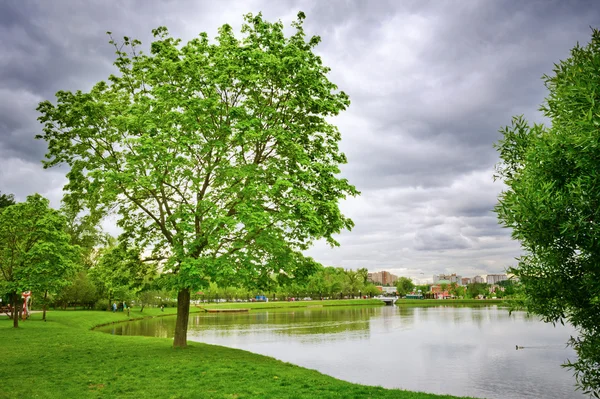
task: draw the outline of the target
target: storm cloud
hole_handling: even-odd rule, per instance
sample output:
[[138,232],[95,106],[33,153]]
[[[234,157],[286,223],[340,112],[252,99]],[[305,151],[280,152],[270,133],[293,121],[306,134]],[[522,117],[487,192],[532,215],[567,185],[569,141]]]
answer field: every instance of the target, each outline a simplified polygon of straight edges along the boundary
[[[326,265],[384,270],[422,280],[438,273],[456,272],[466,276],[502,272],[519,254],[519,244],[511,240],[509,231],[499,226],[492,210],[503,185],[493,181],[493,168],[498,159],[492,144],[500,138],[498,130],[519,113],[534,121],[544,121],[538,109],[546,93],[541,76],[552,71],[553,62],[566,58],[574,44],[588,42],[591,26],[600,27],[600,5],[593,1],[473,1],[457,2],[397,1],[253,1],[212,2],[104,1],[73,2],[67,1],[0,2],[0,157],[0,192],[14,193],[19,201],[36,191],[50,198],[54,206],[59,206],[67,169],[42,170],[45,143],[33,139],[41,130],[35,109],[40,100],[53,99],[57,90],[86,90],[113,72],[114,52],[105,33],[111,30],[116,37],[131,36],[149,45],[152,28],[163,25],[185,41],[204,31],[214,38],[220,25],[227,23],[239,30],[244,13],[261,11],[268,20],[280,19],[288,25],[300,9],[306,13],[306,32],[323,37],[317,50],[326,65],[332,68],[330,79],[351,96],[352,104],[348,111],[333,120],[342,131],[342,147],[350,162],[341,169],[343,173],[363,194],[342,203],[342,210],[356,222],[355,230],[339,235],[341,246],[332,249],[319,242],[307,253]],[[108,231],[115,231],[114,221],[104,223]]]

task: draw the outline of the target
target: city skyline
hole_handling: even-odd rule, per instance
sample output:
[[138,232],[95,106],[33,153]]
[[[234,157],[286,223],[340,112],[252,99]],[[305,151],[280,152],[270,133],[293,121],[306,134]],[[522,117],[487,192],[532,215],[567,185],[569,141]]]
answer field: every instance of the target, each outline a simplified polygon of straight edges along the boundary
[[[463,280],[467,279],[470,280],[467,284],[474,282],[485,282],[489,284],[495,284],[495,282],[489,283],[488,280],[489,276],[504,276],[504,278],[498,279],[494,279],[500,281],[505,280],[509,278],[509,273],[497,273],[479,274],[470,276],[466,276],[462,274],[458,273],[454,273],[450,274],[438,273],[440,274],[433,274],[431,279],[425,277],[420,279],[411,278],[415,284],[435,284],[436,278],[438,276],[449,276],[454,275],[458,280],[462,279]],[[368,280],[374,282],[371,277],[373,274],[380,273],[386,273],[390,274],[397,279],[401,277],[407,277],[409,276],[396,275],[392,273],[387,270],[382,270],[372,271],[367,269],[368,271]],[[466,285],[462,280],[458,285]],[[478,278],[482,281],[473,281]]]

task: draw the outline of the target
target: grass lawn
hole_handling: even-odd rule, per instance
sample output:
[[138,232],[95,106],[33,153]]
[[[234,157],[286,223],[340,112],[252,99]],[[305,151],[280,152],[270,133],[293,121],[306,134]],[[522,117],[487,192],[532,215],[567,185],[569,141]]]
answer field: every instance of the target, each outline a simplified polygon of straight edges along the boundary
[[[117,336],[89,330],[96,325],[127,320],[127,314],[98,311],[49,311],[47,322],[41,321],[41,314],[35,314],[17,329],[12,328],[12,321],[4,316],[0,317],[0,398],[154,398],[343,398],[456,399],[456,397],[370,387],[341,381],[318,372],[245,351],[191,342],[188,348],[176,350],[171,347],[172,341],[160,338]],[[158,309],[145,309],[143,314],[136,310],[131,311],[130,318],[175,314],[175,308],[166,308],[164,314]]]

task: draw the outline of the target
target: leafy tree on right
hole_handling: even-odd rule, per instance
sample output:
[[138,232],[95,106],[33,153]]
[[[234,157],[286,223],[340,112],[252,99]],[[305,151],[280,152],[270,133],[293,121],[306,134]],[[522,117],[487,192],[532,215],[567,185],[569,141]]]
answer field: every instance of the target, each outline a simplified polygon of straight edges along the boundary
[[521,242],[525,254],[518,259],[518,265],[510,270],[521,280],[527,310],[543,317],[546,322],[571,324],[577,328],[578,336],[571,339],[570,344],[578,353],[578,360],[565,365],[574,370],[578,387],[589,394],[600,398],[600,31],[593,29],[591,42],[587,45],[574,47],[569,58],[556,64],[552,74],[542,77],[549,92],[540,110],[551,122],[550,126],[529,124],[521,117],[515,117],[511,125],[501,130],[503,137],[496,146],[500,154],[501,161],[497,166],[497,177],[508,186],[500,195],[495,209],[502,224],[512,229],[512,236]]

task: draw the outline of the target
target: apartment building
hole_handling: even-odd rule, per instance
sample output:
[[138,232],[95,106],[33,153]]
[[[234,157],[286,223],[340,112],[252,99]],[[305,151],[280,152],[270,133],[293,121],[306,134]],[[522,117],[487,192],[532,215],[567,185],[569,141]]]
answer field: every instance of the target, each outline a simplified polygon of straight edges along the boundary
[[462,278],[461,276],[454,273],[455,274],[446,275],[442,274],[438,275],[433,275],[433,284],[438,284],[438,282],[442,280],[447,280],[451,282],[449,283],[455,283],[459,285],[462,285]]
[[475,276],[474,278],[473,276],[472,282],[475,283],[483,283],[486,281],[482,278],[484,277],[479,276]]
[[379,272],[369,272],[367,277],[369,281],[383,286],[390,285],[394,285],[398,278],[398,277],[386,271]]
[[488,274],[486,278],[486,280],[487,284],[492,285],[499,283],[500,281],[504,281],[508,279],[507,275],[505,274]]

